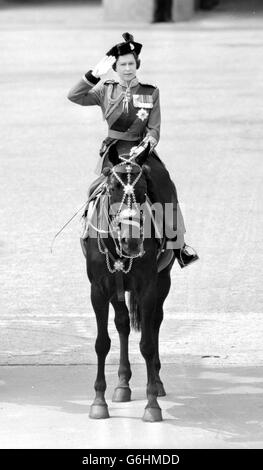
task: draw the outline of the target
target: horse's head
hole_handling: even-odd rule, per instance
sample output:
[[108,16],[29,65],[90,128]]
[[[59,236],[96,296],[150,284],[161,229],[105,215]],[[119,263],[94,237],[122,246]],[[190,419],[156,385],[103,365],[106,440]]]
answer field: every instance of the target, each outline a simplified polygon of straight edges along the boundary
[[114,147],[109,150],[109,160],[112,166],[105,168],[103,172],[108,178],[107,186],[110,199],[109,208],[111,223],[115,236],[118,240],[120,247],[120,251],[124,251],[127,257],[135,257],[143,255],[144,227],[144,220],[142,207],[145,202],[147,191],[147,181],[149,169],[144,163],[148,155],[149,149],[146,149],[140,157],[138,164],[130,159],[130,155],[124,155],[119,158],[117,152]]

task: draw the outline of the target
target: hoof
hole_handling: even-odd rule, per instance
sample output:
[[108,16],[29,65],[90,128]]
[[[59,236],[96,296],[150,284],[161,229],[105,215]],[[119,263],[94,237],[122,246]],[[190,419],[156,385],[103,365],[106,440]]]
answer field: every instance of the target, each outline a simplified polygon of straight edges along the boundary
[[109,415],[108,408],[107,404],[102,405],[94,404],[92,406],[91,404],[89,416],[92,419],[106,419],[110,417]]
[[157,385],[158,393],[158,397],[162,397],[166,396],[166,393],[163,385],[160,381],[160,384],[158,381]]
[[145,408],[144,416],[143,417],[143,421],[148,422],[158,422],[163,421],[161,408]]
[[113,402],[127,402],[131,401],[131,391],[129,387],[117,387],[114,392],[112,399]]

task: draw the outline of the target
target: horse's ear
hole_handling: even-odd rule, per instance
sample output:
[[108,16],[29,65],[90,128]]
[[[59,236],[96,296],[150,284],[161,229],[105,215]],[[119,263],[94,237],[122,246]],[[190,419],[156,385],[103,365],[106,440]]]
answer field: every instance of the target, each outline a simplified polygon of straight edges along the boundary
[[119,162],[119,158],[117,150],[114,144],[109,148],[108,153],[108,158],[110,162],[111,162],[113,166],[117,165]]
[[151,147],[149,142],[145,150],[140,154],[136,160],[139,165],[142,166],[143,166],[146,160],[147,159],[150,152],[150,149]]
[[149,165],[143,164],[142,169],[143,173],[147,179],[147,177],[149,177],[151,171],[151,167],[150,169]]
[[111,173],[111,168],[109,167],[105,167],[102,171],[103,175],[106,177],[108,177]]

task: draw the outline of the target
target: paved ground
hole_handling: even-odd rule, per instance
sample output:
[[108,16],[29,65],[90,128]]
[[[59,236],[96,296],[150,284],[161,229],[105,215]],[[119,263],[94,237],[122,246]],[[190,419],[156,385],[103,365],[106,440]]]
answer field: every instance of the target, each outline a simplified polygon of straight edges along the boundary
[[111,398],[116,382],[117,367],[108,366],[107,371],[108,388],[107,399],[111,418],[107,420],[92,420],[88,418],[89,407],[93,399],[93,381],[95,374],[95,366],[12,366],[2,367],[0,371],[0,392],[1,396],[0,413],[1,424],[0,437],[0,448],[71,448],[92,449],[105,448],[110,449],[121,448],[154,449],[211,448],[215,449],[230,448],[242,449],[263,448],[263,433],[262,404],[263,382],[262,369],[254,367],[219,368],[188,366],[171,364],[164,366],[162,375],[167,393],[166,397],[158,400],[162,408],[164,421],[160,423],[144,423],[141,419],[146,404],[145,397],[145,367],[141,365],[133,366],[132,389],[132,401],[128,403],[112,403]]
[[[176,25],[130,25],[136,37],[145,44],[142,58],[141,79],[155,82],[161,89],[163,124],[159,150],[176,181],[186,222],[188,243],[196,247],[202,259],[186,271],[174,266],[172,289],[166,305],[166,316],[162,336],[163,359],[171,361],[190,357],[190,362],[204,355],[219,355],[225,364],[262,364],[262,293],[261,289],[262,219],[260,196],[262,176],[262,73],[261,48],[263,39],[261,15],[235,16],[219,14],[199,16],[191,23]],[[71,103],[66,98],[67,90],[104,52],[107,46],[119,39],[123,26],[102,26],[102,12],[95,4],[89,7],[65,5],[5,9],[0,12],[1,39],[5,46],[1,51],[1,153],[2,157],[0,183],[3,202],[0,208],[1,238],[0,252],[1,260],[0,270],[2,291],[1,304],[1,364],[94,362],[93,344],[95,324],[89,300],[89,286],[86,279],[84,260],[78,242],[78,221],[72,224],[57,241],[53,256],[49,249],[54,234],[85,200],[87,187],[94,177],[98,146],[106,130],[99,110],[82,108]],[[136,338],[132,352],[134,360],[141,361]],[[113,339],[118,340],[115,331],[111,327]],[[117,359],[113,350],[112,360]]]
[[[172,291],[166,304],[166,312],[161,337],[162,363],[185,366],[183,377],[188,376],[189,367],[197,367],[197,378],[207,366],[219,374],[235,374],[235,367],[240,368],[237,375],[249,380],[249,367],[263,366],[262,334],[263,330],[261,277],[262,233],[262,216],[260,200],[262,175],[262,66],[261,54],[263,38],[261,15],[231,15],[222,13],[199,16],[191,23],[176,25],[128,25],[143,45],[141,80],[155,82],[161,89],[163,125],[159,151],[176,181],[187,225],[187,241],[198,249],[201,260],[188,270],[173,269]],[[103,54],[108,46],[119,40],[124,26],[102,24],[102,12],[95,4],[91,6],[49,6],[3,9],[0,13],[1,67],[0,73],[1,113],[1,170],[0,179],[2,202],[0,209],[1,238],[0,243],[0,274],[2,291],[0,309],[0,362],[3,366],[23,364],[93,364],[95,360],[94,350],[95,324],[89,300],[89,286],[86,279],[84,260],[79,247],[77,222],[72,224],[57,242],[53,256],[49,249],[53,235],[85,200],[87,187],[93,179],[99,144],[106,131],[99,110],[77,107],[65,99],[67,91]],[[50,402],[39,401],[29,409],[24,401],[28,391],[26,377],[37,380],[38,374],[49,384],[54,383],[53,369],[62,377],[66,368],[56,369],[3,367],[1,375],[20,374],[21,384],[8,408],[4,406],[2,413],[21,417],[21,424],[29,411],[43,413],[40,423],[45,433],[45,415],[57,424],[56,404],[48,413]],[[238,413],[247,397],[257,407],[257,391],[250,394],[243,387],[229,402],[229,409],[236,404]],[[112,350],[107,363],[116,364],[118,356],[118,340],[111,321]],[[133,333],[131,340],[131,359],[133,363],[142,363],[138,348],[138,335]],[[260,423],[253,438],[243,437],[243,442],[261,441]],[[64,415],[68,445],[76,444],[66,425],[69,415]],[[261,382],[261,368],[251,375]],[[87,401],[93,395],[81,395],[86,411]],[[7,434],[2,443],[7,447],[11,445]],[[23,405],[14,404],[20,392]],[[142,415],[133,404],[134,415]],[[57,390],[58,402],[64,390]],[[7,403],[10,389],[4,396]],[[223,437],[218,446],[227,442]]]

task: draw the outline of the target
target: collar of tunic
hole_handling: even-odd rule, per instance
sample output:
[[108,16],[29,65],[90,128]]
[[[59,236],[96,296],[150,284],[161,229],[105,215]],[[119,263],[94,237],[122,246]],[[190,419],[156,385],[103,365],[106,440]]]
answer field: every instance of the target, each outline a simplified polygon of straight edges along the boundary
[[139,81],[138,81],[137,77],[134,77],[130,82],[128,85],[127,82],[123,80],[119,79],[119,84],[123,87],[129,89],[134,87],[138,85]]

